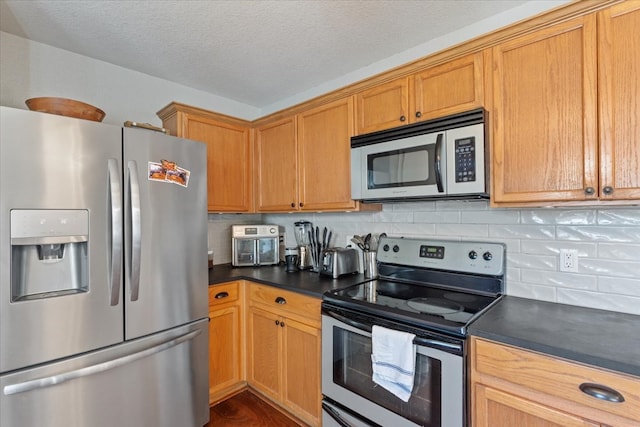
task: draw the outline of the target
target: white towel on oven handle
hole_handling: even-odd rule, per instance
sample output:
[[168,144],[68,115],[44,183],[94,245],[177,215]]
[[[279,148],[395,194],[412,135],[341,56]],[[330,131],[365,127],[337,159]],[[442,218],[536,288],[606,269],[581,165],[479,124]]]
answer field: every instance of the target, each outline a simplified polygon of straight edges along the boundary
[[373,373],[372,380],[398,397],[406,403],[410,398],[414,383],[416,355],[416,347],[413,341],[416,335],[373,325],[372,330],[372,367]]

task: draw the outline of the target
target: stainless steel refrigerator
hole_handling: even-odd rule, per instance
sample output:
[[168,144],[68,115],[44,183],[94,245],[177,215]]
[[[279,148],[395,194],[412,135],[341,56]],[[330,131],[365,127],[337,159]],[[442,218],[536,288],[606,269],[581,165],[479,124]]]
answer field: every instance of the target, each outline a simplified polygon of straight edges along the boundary
[[160,427],[200,427],[208,422],[208,354],[206,148],[203,143],[175,138],[149,130],[116,126],[0,106],[0,425],[4,427]]

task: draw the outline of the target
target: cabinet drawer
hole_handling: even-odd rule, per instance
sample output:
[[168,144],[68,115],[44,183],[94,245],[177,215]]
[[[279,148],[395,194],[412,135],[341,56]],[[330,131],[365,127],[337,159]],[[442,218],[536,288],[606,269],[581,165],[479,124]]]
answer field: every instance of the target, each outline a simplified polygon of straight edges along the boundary
[[239,297],[239,282],[230,282],[209,287],[209,306],[212,307],[232,302],[237,301]]
[[321,303],[321,299],[312,297],[266,285],[251,284],[249,287],[249,299],[250,303],[268,307],[282,315],[301,317],[319,323],[321,319],[320,307]]
[[[475,343],[473,360],[474,368],[478,373],[492,376],[540,392],[634,420],[640,420],[640,378],[619,374],[508,346],[475,339]],[[594,390],[604,386],[618,392],[625,398],[623,402],[611,402],[591,396],[581,390],[580,386]]]

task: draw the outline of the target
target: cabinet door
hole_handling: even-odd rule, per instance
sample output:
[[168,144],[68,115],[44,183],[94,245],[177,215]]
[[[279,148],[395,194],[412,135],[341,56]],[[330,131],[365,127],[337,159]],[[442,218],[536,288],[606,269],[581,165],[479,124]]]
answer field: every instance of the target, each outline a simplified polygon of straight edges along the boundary
[[297,151],[296,138],[295,115],[283,120],[267,125],[256,130],[256,159],[257,211],[279,211],[296,210],[298,206],[297,185]]
[[353,134],[353,97],[348,97],[301,113],[297,116],[299,159],[299,178],[300,206],[302,210],[336,210],[355,209],[356,203],[351,199],[350,178],[350,138]]
[[415,122],[440,117],[484,106],[483,73],[483,53],[479,52],[428,69],[415,75],[411,80],[412,86],[409,93],[413,95],[411,102],[411,120]]
[[356,134],[360,135],[368,133],[400,126],[408,123],[408,82],[407,78],[402,78],[378,85],[371,89],[366,90],[359,93],[355,96],[356,102]]
[[251,210],[251,148],[249,134],[249,128],[217,121],[189,114],[185,114],[184,124],[185,134],[187,138],[207,143],[208,187],[208,210],[219,212],[247,212]]
[[476,384],[474,390],[475,395],[474,414],[474,427],[515,426],[542,427],[598,427],[599,425],[575,416],[525,399],[481,384]]
[[537,202],[583,200],[597,197],[597,191],[587,193],[586,188],[597,189],[596,80],[596,16],[592,14],[565,22],[504,43],[494,48],[493,54],[494,68],[494,113],[491,121],[493,128],[493,150],[492,181],[494,186],[492,196],[494,202]]
[[599,58],[598,83],[600,115],[600,153],[601,159],[600,198],[604,200],[640,199],[640,38],[637,33],[640,26],[640,2],[624,2],[601,12],[598,17],[598,42]]
[[321,394],[320,373],[321,359],[321,341],[319,329],[291,319],[287,317],[283,331],[283,400],[285,405],[296,415],[312,425],[320,425]]
[[276,401],[280,401],[282,385],[281,357],[282,338],[280,317],[273,313],[253,307],[249,308],[248,328],[248,345],[247,349],[248,359],[248,382],[258,390]]
[[209,328],[210,335],[209,352],[209,383],[210,403],[222,398],[225,391],[241,384],[242,380],[241,369],[242,365],[241,312],[240,305],[226,305],[211,311],[209,315],[210,319]]

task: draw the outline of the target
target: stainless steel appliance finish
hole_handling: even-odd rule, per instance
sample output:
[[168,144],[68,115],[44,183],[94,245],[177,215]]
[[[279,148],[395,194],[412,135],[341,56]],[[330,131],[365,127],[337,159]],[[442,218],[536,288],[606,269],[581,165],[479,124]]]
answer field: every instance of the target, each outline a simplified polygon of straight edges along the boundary
[[356,250],[352,248],[332,248],[322,251],[322,260],[320,268],[320,274],[331,276],[333,278],[337,278],[344,275],[356,273],[358,272],[358,254]]
[[[499,299],[504,289],[505,263],[505,248],[503,244],[488,242],[467,242],[385,237],[380,240],[377,253],[379,278],[341,289],[332,290],[324,294],[322,306],[322,392],[328,409],[323,409],[323,418],[331,425],[341,425],[346,417],[357,417],[359,425],[373,425],[459,427],[466,425],[466,356],[465,339],[467,326]],[[371,362],[372,347],[371,332],[374,325],[414,334],[417,355],[413,391],[406,403],[373,382]]]
[[207,317],[206,146],[137,128],[125,128],[43,113],[0,107],[0,425],[42,425],[53,426],[116,425],[201,426],[208,421]]
[[448,198],[463,199],[488,198],[488,146],[485,142],[485,114],[483,109],[473,111],[351,138],[351,179],[352,199],[367,202],[422,200]]
[[276,225],[232,225],[232,266],[245,266],[276,265],[283,261],[285,253],[284,246],[284,227]]

